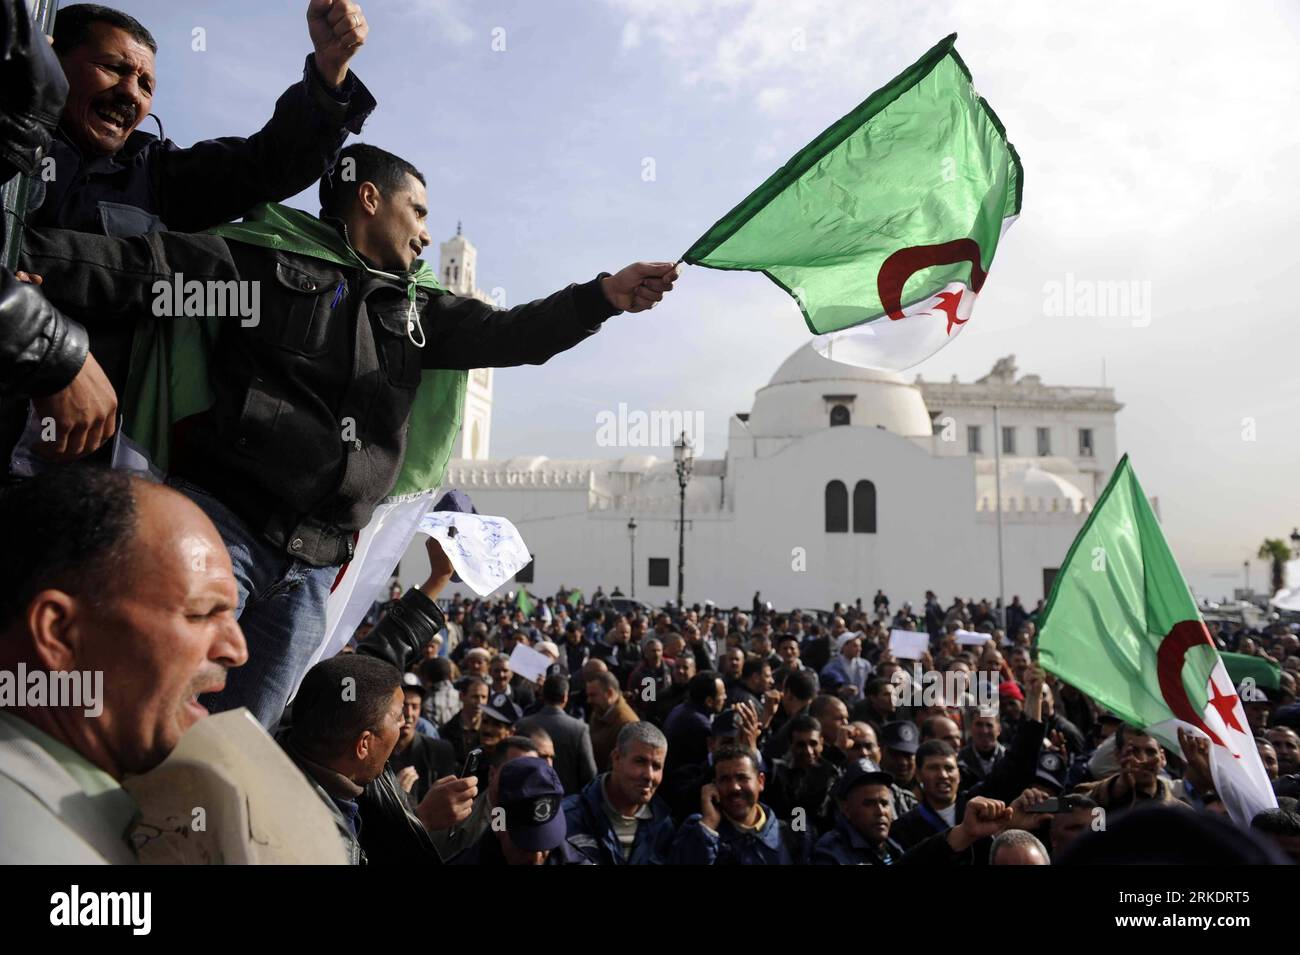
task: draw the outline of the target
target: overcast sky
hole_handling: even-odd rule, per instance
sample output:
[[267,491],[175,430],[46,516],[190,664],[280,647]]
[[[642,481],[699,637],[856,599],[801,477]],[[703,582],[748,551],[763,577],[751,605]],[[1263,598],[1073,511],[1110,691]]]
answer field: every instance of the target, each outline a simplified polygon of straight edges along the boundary
[[[373,0],[364,7],[373,32],[352,66],[381,102],[362,138],[404,155],[428,176],[434,243],[453,235],[458,218],[479,250],[479,285],[515,304],[639,259],[675,259],[710,225],[805,143],[949,33],[1020,153],[1026,171],[1023,213],[1002,244],[970,325],[953,345],[906,375],[973,380],[1005,354],[1049,384],[1094,385],[1105,379],[1123,403],[1118,434],[1149,494],[1158,496],[1170,545],[1198,594],[1218,597],[1241,583],[1246,558],[1258,588],[1267,570],[1253,555],[1264,537],[1286,536],[1300,520],[1300,297],[1296,292],[1300,212],[1300,71],[1296,67],[1300,4],[1249,1],[1231,6],[1177,2],[836,3],[825,0],[592,0],[583,1]],[[614,319],[597,338],[543,366],[497,373],[491,455],[613,456],[596,443],[596,414],[617,407],[703,412],[708,454],[721,455],[728,415],[745,409],[782,359],[809,337],[794,304],[762,276],[692,269],[653,313]],[[154,32],[161,45],[155,110],[176,142],[253,131],[311,50],[301,2],[119,0]],[[1125,317],[1049,315],[1048,290],[1072,274],[1074,282],[1134,282],[1150,306]],[[191,50],[196,27],[206,30],[206,52]],[[315,213],[314,195],[294,202]]]

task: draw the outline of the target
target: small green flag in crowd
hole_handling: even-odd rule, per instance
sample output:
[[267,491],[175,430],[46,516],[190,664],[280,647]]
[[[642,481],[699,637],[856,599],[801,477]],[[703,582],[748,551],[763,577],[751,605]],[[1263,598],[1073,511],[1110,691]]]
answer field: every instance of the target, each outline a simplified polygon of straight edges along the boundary
[[534,610],[534,604],[525,589],[521,588],[517,593],[516,600],[516,607],[523,612],[526,617],[532,617]]
[[814,347],[828,358],[860,366],[902,370],[923,360],[954,339],[968,321],[1002,235],[1021,210],[1021,162],[992,109],[973,89],[970,73],[955,50],[955,33],[817,137],[701,237],[683,257],[686,262],[718,269],[761,271],[795,298],[815,339]]
[[1234,820],[1246,826],[1257,812],[1277,805],[1236,689],[1163,536],[1154,513],[1125,454],[1068,553],[1044,610],[1036,645],[1042,666],[1106,707],[1130,725],[1151,731],[1171,751],[1180,752],[1178,729],[1193,730],[1210,740],[1210,763],[1216,789]]

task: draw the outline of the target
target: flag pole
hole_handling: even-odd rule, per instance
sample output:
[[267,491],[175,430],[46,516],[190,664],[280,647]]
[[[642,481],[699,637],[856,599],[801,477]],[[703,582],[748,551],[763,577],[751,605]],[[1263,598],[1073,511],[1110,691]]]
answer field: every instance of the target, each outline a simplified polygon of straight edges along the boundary
[[1001,433],[998,406],[995,402],[993,406],[994,439],[995,447],[995,474],[996,512],[998,568],[998,587],[1002,618],[1001,622],[1005,637],[1010,640],[1014,640],[1014,635],[1005,634],[1007,605],[1005,599],[1003,544],[1003,523],[1001,489]]

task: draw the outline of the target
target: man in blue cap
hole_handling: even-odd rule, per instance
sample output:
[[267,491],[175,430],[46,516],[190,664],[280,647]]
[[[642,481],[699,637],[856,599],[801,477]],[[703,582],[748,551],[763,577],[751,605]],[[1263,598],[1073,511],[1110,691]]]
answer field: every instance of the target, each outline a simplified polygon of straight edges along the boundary
[[477,844],[455,858],[454,865],[542,865],[593,864],[568,843],[565,816],[561,809],[564,791],[557,775],[545,761],[536,757],[520,757],[502,765],[497,776],[497,802],[490,825]]

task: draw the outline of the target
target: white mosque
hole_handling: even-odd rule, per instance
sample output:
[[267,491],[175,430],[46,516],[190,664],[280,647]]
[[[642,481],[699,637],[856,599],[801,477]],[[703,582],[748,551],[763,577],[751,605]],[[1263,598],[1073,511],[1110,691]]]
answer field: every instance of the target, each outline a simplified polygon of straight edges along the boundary
[[[895,601],[918,601],[932,588],[946,604],[955,596],[995,596],[998,589],[995,441],[1000,443],[1004,565],[1007,598],[1017,594],[1030,607],[1048,592],[1056,571],[1117,461],[1115,416],[1122,407],[1110,388],[1048,386],[1033,374],[1019,376],[1011,356],[974,382],[933,383],[829,361],[805,345],[788,357],[755,395],[750,410],[731,415],[724,456],[695,459],[685,494],[685,601],[748,605],[756,589],[776,607],[826,608],[883,590]],[[489,458],[492,371],[472,372],[458,457],[451,461],[443,486],[466,490],[481,513],[504,515],[516,523],[535,559],[515,579],[535,594],[551,594],[564,585],[592,593],[597,585],[659,605],[677,597],[679,487],[673,455],[633,454],[619,458],[563,460],[537,455],[495,460]],[[442,281],[460,294],[473,294],[474,248],[459,232],[442,247]],[[417,584],[428,567],[418,544],[402,563],[402,583]]]

